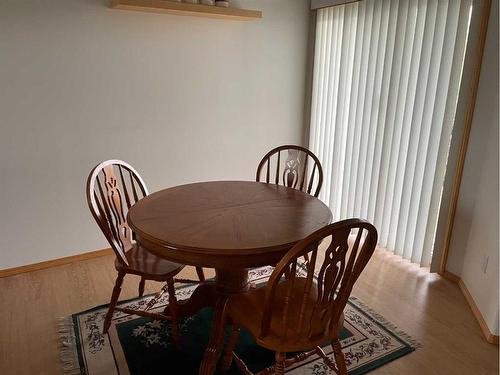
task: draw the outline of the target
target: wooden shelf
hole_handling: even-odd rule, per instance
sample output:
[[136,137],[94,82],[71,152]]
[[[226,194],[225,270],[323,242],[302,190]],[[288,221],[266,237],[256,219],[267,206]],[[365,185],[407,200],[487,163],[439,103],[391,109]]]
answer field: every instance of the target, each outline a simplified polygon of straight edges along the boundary
[[117,9],[131,10],[138,11],[158,13],[164,13],[180,15],[196,16],[217,18],[239,20],[250,20],[262,18],[262,11],[220,7],[187,3],[165,0],[112,0],[111,7]]

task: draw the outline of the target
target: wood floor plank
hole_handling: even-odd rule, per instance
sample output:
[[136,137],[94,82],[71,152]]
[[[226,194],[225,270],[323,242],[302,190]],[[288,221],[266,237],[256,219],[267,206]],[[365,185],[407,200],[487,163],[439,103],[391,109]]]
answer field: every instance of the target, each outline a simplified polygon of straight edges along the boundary
[[[415,352],[373,371],[374,375],[428,374],[443,375],[489,375],[498,374],[498,347],[487,343],[458,286],[451,282],[379,249],[375,254],[355,287],[353,294],[387,319],[417,339],[423,346]],[[106,256],[47,269],[0,279],[2,298],[0,302],[0,374],[17,375],[40,374],[52,375],[61,373],[57,343],[57,318],[102,304],[108,303],[116,275],[113,265],[114,257]],[[139,277],[126,276],[123,287],[121,299],[136,297]],[[145,292],[156,292],[160,287],[159,283],[147,282]],[[180,276],[195,278],[196,274],[193,268],[187,267]],[[207,277],[213,276],[213,270],[206,270]]]

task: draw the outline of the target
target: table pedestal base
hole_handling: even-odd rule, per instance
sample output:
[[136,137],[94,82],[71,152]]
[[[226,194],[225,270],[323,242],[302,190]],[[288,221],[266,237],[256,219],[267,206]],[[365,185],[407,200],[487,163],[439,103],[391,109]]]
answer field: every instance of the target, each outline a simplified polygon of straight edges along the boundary
[[[194,315],[200,310],[205,307],[214,307],[212,329],[209,342],[205,351],[203,359],[199,369],[199,375],[212,375],[215,371],[223,343],[225,321],[225,310],[227,302],[230,296],[234,294],[240,293],[248,289],[248,270],[244,269],[216,269],[216,274],[215,281],[206,281],[200,284],[195,290],[189,299],[177,302],[177,313],[178,317]],[[169,315],[169,306],[164,311],[165,315]]]

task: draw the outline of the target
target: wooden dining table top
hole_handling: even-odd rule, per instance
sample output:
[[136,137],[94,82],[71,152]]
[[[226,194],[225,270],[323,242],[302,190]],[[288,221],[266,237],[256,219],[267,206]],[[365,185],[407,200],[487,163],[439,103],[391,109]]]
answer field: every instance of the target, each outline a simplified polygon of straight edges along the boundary
[[145,244],[146,248],[161,257],[187,264],[211,267],[222,267],[226,264],[233,266],[253,267],[277,262],[293,245],[316,230],[330,223],[332,216],[330,209],[317,198],[298,190],[274,184],[244,181],[214,181],[188,184],[165,189],[149,195],[138,202],[129,210],[127,221],[137,235],[139,241]]

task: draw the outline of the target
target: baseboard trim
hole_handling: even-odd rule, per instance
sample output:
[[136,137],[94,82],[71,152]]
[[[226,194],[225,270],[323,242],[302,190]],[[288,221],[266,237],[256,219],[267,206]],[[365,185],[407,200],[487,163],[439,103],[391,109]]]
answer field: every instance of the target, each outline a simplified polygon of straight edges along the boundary
[[460,278],[459,276],[451,272],[447,271],[440,273],[441,276],[450,281],[454,283],[459,283],[461,279]]
[[[499,336],[492,333],[489,329],[482,315],[473,298],[462,279],[459,278],[458,285],[471,309],[475,317],[478,322],[482,332],[488,342],[492,344],[499,345]],[[457,277],[459,276],[453,275]]]
[[113,250],[111,248],[103,249],[84,253],[51,260],[17,267],[6,269],[0,270],[0,278],[2,278],[15,275],[49,268],[72,263],[75,262],[104,256],[113,254]]

